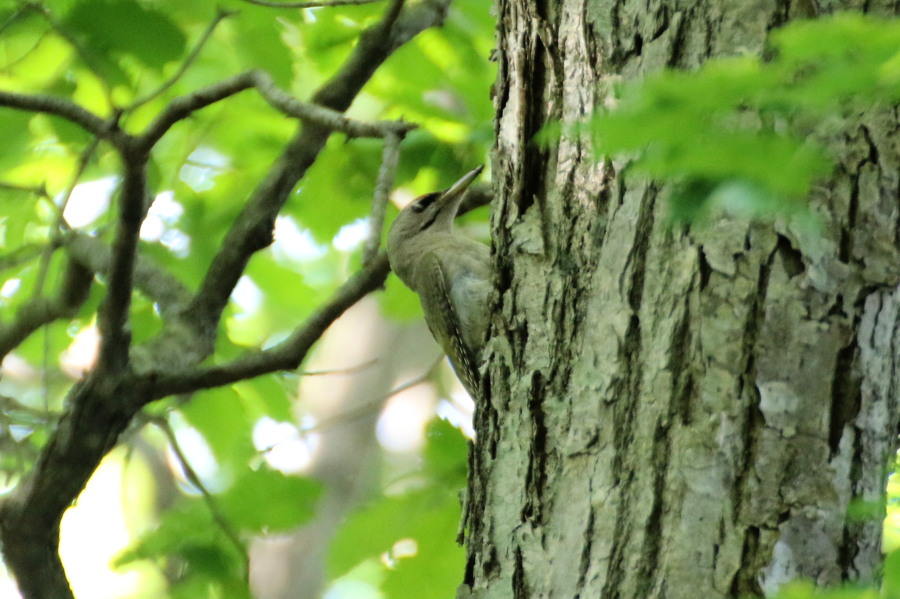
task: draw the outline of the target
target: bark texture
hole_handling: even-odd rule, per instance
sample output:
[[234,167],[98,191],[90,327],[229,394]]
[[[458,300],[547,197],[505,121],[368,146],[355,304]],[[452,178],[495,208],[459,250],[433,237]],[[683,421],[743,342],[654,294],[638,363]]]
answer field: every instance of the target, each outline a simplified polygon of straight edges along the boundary
[[692,68],[711,57],[761,51],[767,32],[789,20],[851,8],[887,15],[900,11],[896,2],[739,0],[697,2],[606,0],[498,0],[497,145],[493,167],[496,197],[493,225],[498,290],[484,402],[478,408],[467,514],[469,563],[460,595],[483,598],[530,597],[717,598],[772,591],[785,581],[803,576],[823,585],[872,578],[880,556],[880,520],[858,521],[846,516],[850,502],[880,500],[900,423],[900,289],[900,140],[897,110],[858,115],[825,140],[840,158],[835,174],[809,198],[823,226],[816,234],[788,222],[764,224],[722,218],[699,231],[671,230],[666,221],[665,190],[623,175],[624,163],[595,164],[590,149],[569,138],[546,150],[530,141],[547,121],[579,118],[604,103],[611,83],[665,67]]

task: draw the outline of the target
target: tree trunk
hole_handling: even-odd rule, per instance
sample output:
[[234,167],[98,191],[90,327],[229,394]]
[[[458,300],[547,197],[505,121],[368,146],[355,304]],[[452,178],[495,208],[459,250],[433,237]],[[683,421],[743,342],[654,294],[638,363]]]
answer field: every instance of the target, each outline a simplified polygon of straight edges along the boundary
[[[538,147],[531,138],[547,121],[577,119],[605,103],[612,82],[667,67],[695,68],[708,58],[762,50],[767,32],[789,20],[862,5],[859,1],[807,2],[723,0],[704,2],[597,0],[498,0],[497,145],[493,169],[496,196],[493,223],[498,295],[489,348],[486,398],[478,407],[467,512],[467,572],[460,595],[483,598],[530,597],[715,598],[773,591],[786,581],[803,576],[820,585],[873,578],[880,559],[881,521],[847,517],[851,502],[880,500],[896,447],[900,374],[895,358],[900,350],[899,154],[897,112],[873,112],[848,121],[841,134],[828,140],[840,161],[833,175],[809,199],[823,226],[815,235],[785,222],[770,224],[723,218],[698,231],[671,229],[666,220],[665,189],[623,175],[624,162],[594,163],[591,149],[568,137],[549,147]],[[899,11],[895,2],[875,0],[864,7],[884,16]]]

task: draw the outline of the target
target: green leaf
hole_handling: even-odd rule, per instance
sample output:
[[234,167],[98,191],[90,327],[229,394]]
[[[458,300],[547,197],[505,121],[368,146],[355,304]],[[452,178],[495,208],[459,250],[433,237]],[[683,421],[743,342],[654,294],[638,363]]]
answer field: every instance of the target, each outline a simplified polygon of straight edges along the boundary
[[[389,551],[396,542],[402,539],[414,536],[424,528],[427,535],[427,527],[423,526],[435,513],[447,507],[449,503],[446,497],[435,493],[431,490],[410,493],[397,497],[384,497],[351,515],[334,537],[330,546],[327,566],[330,577],[336,577],[348,571],[362,561]],[[451,544],[455,535],[455,531],[446,541]]]
[[216,523],[206,504],[201,499],[192,499],[183,502],[179,507],[168,510],[164,513],[158,527],[144,534],[134,546],[122,552],[114,561],[114,566],[120,567],[141,559],[154,559],[176,557],[185,560],[190,568],[212,577],[222,577],[239,576],[243,569],[243,557],[226,537],[220,526]]
[[273,18],[272,12],[245,10],[232,23],[235,32],[233,45],[245,68],[256,68],[266,70],[281,87],[289,88],[293,75],[291,53],[282,40],[283,19]]
[[[401,594],[402,588],[409,583],[408,592],[423,592],[422,597],[450,596],[459,580],[464,554],[455,542],[460,518],[459,491],[465,483],[467,454],[467,442],[459,430],[444,420],[436,420],[428,426],[428,443],[425,450],[422,473],[428,481],[427,486],[399,496],[383,496],[350,516],[332,540],[327,563],[330,578],[340,576],[365,560],[390,553],[396,542],[411,538],[417,546],[416,556],[398,558],[396,568],[389,571],[387,579],[391,586],[391,597],[415,596]],[[429,578],[433,583],[420,585]]]
[[283,532],[296,527],[312,517],[322,490],[321,484],[310,479],[289,476],[273,470],[263,469],[257,471],[246,470],[227,491],[217,498],[230,523],[244,531],[257,534],[267,532]]
[[292,377],[282,374],[272,374],[274,375],[259,377],[239,382],[233,385],[234,390],[241,398],[251,417],[255,420],[263,416],[268,416],[275,420],[283,422],[291,422],[294,418],[290,392],[296,392],[296,377]]
[[846,585],[841,587],[822,589],[815,586],[811,581],[802,579],[789,582],[779,589],[778,593],[774,595],[774,599],[876,599],[880,596],[877,590],[870,587]]
[[465,485],[467,472],[467,463],[468,441],[459,429],[443,419],[435,419],[427,427],[427,443],[424,454],[425,463],[424,468],[425,473],[438,479],[449,488],[456,487],[461,488]]
[[133,302],[131,313],[132,342],[138,344],[147,340],[159,332],[162,327],[162,320],[156,310],[153,302],[141,296],[137,296]]
[[33,115],[27,112],[7,109],[2,109],[0,113],[0,137],[3,141],[3,152],[0,152],[0,174],[0,180],[5,177],[4,171],[19,162],[22,155],[30,145],[31,139],[29,132],[29,123]]
[[865,522],[880,521],[884,519],[886,507],[886,497],[882,496],[877,500],[867,500],[860,498],[855,499],[851,501],[847,508],[847,514],[848,520],[855,522]]
[[396,558],[396,566],[388,571],[388,575],[382,587],[390,599],[441,599],[454,596],[457,588],[464,575],[465,557],[464,550],[453,541],[458,529],[459,511],[448,504],[444,509],[433,511],[427,520],[420,521],[421,527],[415,531],[416,552],[415,556]]
[[888,554],[885,559],[883,569],[882,587],[881,589],[883,599],[900,599],[900,550],[895,550]]
[[404,322],[409,322],[421,319],[423,315],[418,296],[410,290],[394,275],[388,275],[385,286],[385,291],[378,296],[384,313],[394,319]]
[[247,270],[247,274],[260,289],[264,291],[263,309],[273,331],[292,329],[299,323],[301,319],[318,307],[327,296],[328,289],[321,285],[315,286],[308,283],[305,276],[293,268],[286,267],[274,260],[272,254],[268,252],[254,258]]
[[180,407],[180,411],[189,423],[201,433],[222,466],[237,471],[242,470],[256,454],[251,437],[251,429],[255,420],[248,411],[241,396],[231,387],[224,387],[198,393],[188,402]]
[[329,243],[342,227],[368,215],[381,156],[382,148],[380,140],[356,140],[349,144],[333,135],[316,162],[309,170],[298,193],[290,199],[287,207],[288,213],[295,217],[299,225],[308,228],[318,242]]
[[68,15],[66,23],[82,41],[84,47],[90,50],[92,56],[98,58],[108,53],[133,56],[148,67],[159,69],[167,63],[177,59],[184,53],[186,41],[184,33],[164,13],[147,8],[135,0],[81,0]]

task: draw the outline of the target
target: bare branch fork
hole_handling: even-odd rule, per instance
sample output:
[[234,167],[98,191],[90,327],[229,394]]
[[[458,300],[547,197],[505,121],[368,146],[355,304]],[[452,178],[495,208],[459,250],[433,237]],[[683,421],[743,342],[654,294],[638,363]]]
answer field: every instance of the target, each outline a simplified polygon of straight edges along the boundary
[[[16,577],[25,599],[73,597],[58,555],[59,525],[63,513],[81,491],[96,467],[143,405],[172,393],[210,387],[299,365],[314,342],[343,311],[382,283],[389,270],[383,252],[343,285],[326,304],[280,346],[250,354],[224,366],[195,366],[211,354],[219,321],[230,294],[252,255],[271,242],[274,219],[333,131],[351,136],[400,137],[413,126],[406,123],[361,123],[342,114],[372,74],[392,52],[425,29],[442,22],[451,0],[426,0],[404,9],[403,0],[391,0],[382,19],[364,32],[343,67],[314,95],[312,104],[300,102],[273,85],[267,75],[252,71],[173,100],[144,132],[135,136],[119,126],[119,113],[105,119],[64,98],[0,92],[0,106],[55,115],[75,123],[118,150],[124,169],[118,199],[118,221],[112,249],[95,239],[69,231],[59,240],[81,272],[69,276],[51,312],[38,319],[43,323],[64,316],[81,303],[78,299],[93,271],[105,273],[108,293],[98,315],[103,338],[98,366],[70,390],[65,411],[32,470],[11,495],[0,504],[0,536],[7,565]],[[136,250],[139,230],[150,200],[145,170],[151,150],[168,129],[198,110],[252,87],[277,110],[300,121],[299,129],[235,219],[220,250],[210,266],[197,293],[192,296],[179,283],[140,258]],[[158,294],[166,317],[164,329],[154,340],[132,348],[128,319],[131,296],[135,288]],[[12,348],[34,324],[21,329],[4,328],[6,347]],[[20,323],[37,321],[23,314]]]

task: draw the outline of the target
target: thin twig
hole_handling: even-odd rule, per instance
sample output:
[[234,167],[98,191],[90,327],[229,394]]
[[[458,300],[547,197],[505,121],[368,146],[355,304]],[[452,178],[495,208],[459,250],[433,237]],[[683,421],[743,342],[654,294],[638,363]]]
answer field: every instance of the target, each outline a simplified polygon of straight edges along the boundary
[[267,103],[284,114],[318,125],[327,129],[340,131],[351,137],[384,137],[389,134],[402,135],[417,125],[400,121],[364,122],[349,118],[340,112],[320,105],[300,101],[277,87],[269,75],[261,71],[247,71],[233,77],[172,100],[141,136],[137,139],[136,147],[143,151],[149,151],[171,127],[196,111],[250,88],[255,88]]
[[[367,415],[380,409],[386,400],[408,389],[423,383],[430,378],[435,369],[443,360],[446,355],[442,354],[423,374],[392,389],[386,393],[368,399],[347,410],[343,411],[328,418],[320,420],[309,426],[301,426],[298,432],[302,435],[323,430],[332,426],[348,422],[353,419]],[[282,443],[278,441],[259,450],[260,454],[268,453]]]
[[185,455],[170,424],[165,418],[158,417],[148,417],[148,421],[161,430],[166,437],[181,467],[186,479],[200,492],[214,520],[228,539],[232,543],[244,560],[244,572],[246,576],[249,571],[249,558],[244,544],[235,530],[220,509],[214,496],[205,486]]
[[1,181],[0,182],[0,189],[4,189],[33,194],[45,198],[50,198],[49,194],[44,183],[37,186],[33,186],[23,185]]
[[75,103],[64,98],[46,95],[31,95],[4,91],[0,91],[0,106],[32,112],[52,114],[61,117],[78,125],[87,131],[98,137],[109,140],[118,147],[125,147],[129,136],[119,129],[115,120],[106,120]]
[[382,234],[386,209],[399,160],[399,146],[403,136],[388,134],[385,138],[381,164],[376,182],[369,219],[369,236],[364,246],[362,262],[364,266],[372,262],[377,254]]
[[381,0],[321,0],[293,2],[278,2],[274,0],[243,0],[241,1],[258,6],[274,8],[288,8],[297,9],[354,5],[363,5],[383,1]]
[[398,121],[364,122],[349,118],[342,113],[313,103],[301,102],[279,88],[267,73],[255,71],[251,75],[254,80],[255,86],[262,97],[272,106],[286,115],[304,120],[332,130],[340,131],[351,137],[372,137],[379,138],[394,135],[402,137],[405,133],[417,127],[415,124]]
[[136,100],[123,110],[127,111],[131,111],[151,101],[159,96],[169,89],[185,74],[191,65],[195,62],[203,48],[220,22],[237,13],[234,11],[230,11],[219,8],[216,15],[207,27],[188,56],[184,60],[176,73],[165,82],[157,89],[145,96]]
[[433,376],[434,371],[443,362],[445,355],[441,354],[424,373],[408,381],[401,384],[387,392],[366,400],[342,412],[321,420],[310,426],[302,428],[300,432],[304,434],[312,432],[317,432],[336,425],[345,423],[353,419],[365,416],[381,409],[385,401],[400,393],[423,383]]
[[[94,137],[89,145],[80,154],[77,167],[58,206],[58,210],[51,238],[59,238],[60,231],[69,228],[64,216],[64,212],[73,192],[91,159],[100,141],[98,137]],[[41,258],[33,295],[36,297],[42,295],[49,267],[50,257],[54,248],[51,243],[46,249]]]
[[376,358],[355,366],[345,368],[333,369],[327,369],[299,372],[298,374],[302,376],[344,375],[353,374],[370,368],[378,363],[378,359]]
[[4,419],[9,420],[10,414],[17,413],[21,413],[29,416],[43,423],[47,423],[50,418],[58,416],[58,413],[49,413],[43,409],[38,409],[27,405],[15,398],[0,394],[0,414]]
[[[0,256],[0,272],[26,263],[40,257],[44,250],[45,244],[27,244],[19,247],[8,254]],[[54,250],[62,244],[57,240],[52,240],[48,245]]]
[[69,184],[66,189],[58,206],[58,211],[54,229],[56,235],[62,230],[71,230],[64,217],[64,213],[73,193],[99,144],[100,140],[98,137],[94,137],[92,141],[83,151],[79,157],[78,165]]

